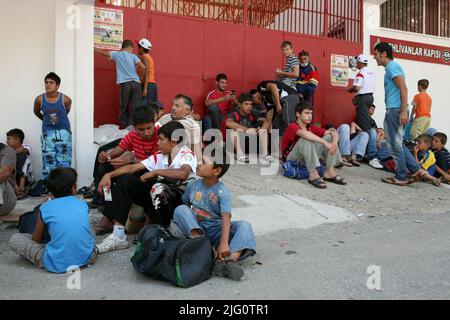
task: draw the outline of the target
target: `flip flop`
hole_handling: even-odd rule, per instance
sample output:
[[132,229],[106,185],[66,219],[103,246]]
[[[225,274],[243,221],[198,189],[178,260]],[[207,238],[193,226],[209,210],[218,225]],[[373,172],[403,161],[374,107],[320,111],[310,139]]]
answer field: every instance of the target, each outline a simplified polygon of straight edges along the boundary
[[436,178],[431,182],[436,186],[438,187],[440,186],[442,181],[440,180],[442,179]]
[[320,178],[316,178],[318,179],[310,180],[308,178],[308,183],[315,187],[315,188],[322,189],[326,189],[327,187],[323,180]]
[[360,167],[361,166],[359,162],[357,160],[353,159],[349,162],[354,166],[356,167]]
[[342,164],[344,166],[349,167],[353,167],[353,163],[347,159],[342,159],[341,165]]
[[324,178],[324,182],[325,181],[333,183],[340,185],[347,185],[347,183],[343,178],[338,175],[333,178]]
[[409,183],[406,181],[400,181],[398,180],[394,177],[390,177],[388,178],[384,178],[383,177],[382,182],[389,184],[400,186],[405,186]]

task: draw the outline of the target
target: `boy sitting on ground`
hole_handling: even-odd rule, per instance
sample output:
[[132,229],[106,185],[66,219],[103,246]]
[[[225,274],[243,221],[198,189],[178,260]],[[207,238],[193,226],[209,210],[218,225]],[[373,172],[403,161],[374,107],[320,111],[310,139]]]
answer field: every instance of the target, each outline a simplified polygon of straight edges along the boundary
[[258,136],[261,146],[263,155],[259,161],[266,163],[271,162],[275,162],[275,159],[268,153],[268,134],[267,129],[259,128],[259,115],[253,108],[253,97],[247,93],[242,93],[239,98],[239,109],[228,114],[228,118],[226,120],[226,127],[234,130],[230,130],[230,140],[237,155],[238,161],[242,163],[249,163],[248,155],[243,153],[241,143],[245,148],[245,137]]
[[435,186],[439,186],[442,181],[434,176],[436,168],[436,159],[434,154],[431,149],[433,141],[433,136],[426,134],[421,134],[417,139],[417,143],[413,150],[413,154],[418,164],[425,170],[420,176],[421,179],[424,179],[432,182]]
[[436,159],[436,168],[435,177],[440,178],[445,182],[450,183],[450,155],[449,151],[445,147],[447,140],[447,136],[443,133],[436,133],[433,137],[433,141],[432,145],[434,154]]
[[[327,187],[324,180],[341,185],[348,184],[335,171],[335,166],[339,165],[342,161],[338,147],[338,142],[339,138],[336,129],[331,129],[327,130],[317,127],[311,125],[313,114],[313,108],[309,102],[300,102],[296,107],[296,114],[297,120],[289,125],[283,138],[282,145],[283,159],[298,161],[300,165],[305,166],[309,173],[309,178],[308,182],[316,188],[323,189]],[[326,170],[324,174],[324,179],[322,180],[317,170],[321,165],[319,158],[325,158]]]
[[[101,225],[96,229],[97,235],[112,232],[103,242],[98,245],[99,253],[105,253],[113,250],[126,249],[130,246],[124,230],[130,211],[133,204],[143,207],[145,212],[154,224],[160,224],[164,227],[168,227],[172,219],[174,209],[181,204],[182,191],[178,187],[177,182],[187,180],[191,173],[196,173],[197,159],[191,150],[185,145],[187,134],[182,124],[177,121],[171,121],[161,127],[158,132],[159,137],[158,144],[159,151],[141,162],[125,166],[106,174],[99,184],[98,191],[103,194],[103,188],[111,191],[112,201],[107,201],[104,210]],[[165,182],[159,183],[158,177],[163,177],[166,181],[173,181],[174,183]]]
[[[90,229],[89,216],[89,208],[85,202],[74,197],[77,190],[77,172],[71,168],[58,168],[52,170],[48,177],[47,186],[55,198],[41,205],[35,229],[33,234],[19,233],[13,235],[9,242],[11,249],[19,255],[27,259],[37,266],[54,273],[65,273],[76,268],[93,264],[97,255],[97,251],[95,247],[95,241]],[[45,244],[43,239],[45,228],[50,236],[50,241]]]
[[23,144],[25,136],[23,130],[15,128],[7,132],[7,144],[15,150],[17,159],[16,164],[16,171],[17,191],[16,189],[17,200],[22,200],[26,198],[25,185],[31,185],[34,181],[32,171],[31,158],[30,160],[31,152],[31,147]]
[[214,273],[219,276],[227,277],[237,281],[243,278],[244,273],[243,268],[236,263],[254,255],[256,246],[253,231],[250,223],[243,221],[231,221],[231,194],[228,188],[219,180],[228,170],[230,165],[225,150],[219,148],[212,151],[211,157],[204,156],[202,164],[198,166],[197,174],[201,179],[190,182],[182,198],[184,204],[176,208],[174,214],[174,221],[179,227],[185,236],[196,237],[203,235],[207,236],[215,249],[215,256]]

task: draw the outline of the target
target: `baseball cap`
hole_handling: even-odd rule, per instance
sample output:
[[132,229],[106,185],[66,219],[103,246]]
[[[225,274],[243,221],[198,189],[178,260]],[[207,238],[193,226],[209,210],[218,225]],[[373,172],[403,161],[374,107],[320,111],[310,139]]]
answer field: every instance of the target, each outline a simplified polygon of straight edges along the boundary
[[368,63],[368,57],[366,55],[362,54],[360,54],[360,55],[356,57],[356,60],[361,63],[366,64]]
[[149,50],[152,46],[151,42],[147,39],[144,38],[140,40],[139,39],[138,44],[145,49]]

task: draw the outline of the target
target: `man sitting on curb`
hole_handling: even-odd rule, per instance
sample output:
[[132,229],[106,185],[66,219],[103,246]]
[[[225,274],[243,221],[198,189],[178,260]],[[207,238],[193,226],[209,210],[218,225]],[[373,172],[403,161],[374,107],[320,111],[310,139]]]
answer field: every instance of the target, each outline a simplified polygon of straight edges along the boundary
[[[282,151],[285,159],[298,161],[300,165],[305,166],[309,173],[309,178],[308,182],[315,187],[324,190],[327,186],[323,180],[342,185],[348,184],[335,171],[335,166],[341,163],[341,158],[338,147],[338,132],[334,129],[326,130],[311,125],[313,114],[313,108],[309,102],[302,102],[297,105],[296,110],[297,121],[290,124],[283,139],[282,146]],[[324,174],[324,180],[321,179],[317,170],[320,166],[320,157],[325,159],[326,170]]]

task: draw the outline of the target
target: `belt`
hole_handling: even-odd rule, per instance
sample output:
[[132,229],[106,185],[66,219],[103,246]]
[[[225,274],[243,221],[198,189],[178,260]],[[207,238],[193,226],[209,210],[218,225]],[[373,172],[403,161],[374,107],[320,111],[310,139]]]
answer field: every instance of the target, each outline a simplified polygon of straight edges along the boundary
[[373,93],[368,93],[364,94],[356,95],[356,97],[360,97],[369,95],[373,96]]

